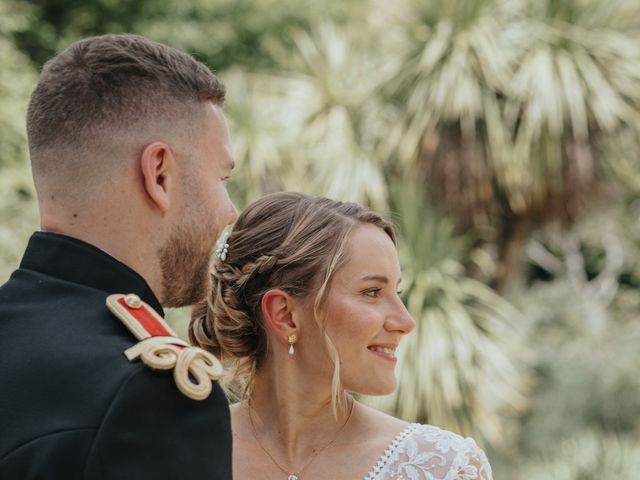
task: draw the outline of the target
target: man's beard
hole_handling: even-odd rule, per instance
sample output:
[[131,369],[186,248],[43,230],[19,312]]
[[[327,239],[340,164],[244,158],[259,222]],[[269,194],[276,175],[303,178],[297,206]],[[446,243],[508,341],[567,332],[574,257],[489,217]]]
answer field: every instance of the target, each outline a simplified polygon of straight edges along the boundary
[[208,229],[191,218],[184,221],[172,234],[169,239],[160,249],[159,254],[162,279],[162,296],[161,301],[163,306],[171,308],[181,307],[195,304],[205,299],[211,287],[210,270],[210,264],[213,247],[213,236],[215,229],[211,224]]

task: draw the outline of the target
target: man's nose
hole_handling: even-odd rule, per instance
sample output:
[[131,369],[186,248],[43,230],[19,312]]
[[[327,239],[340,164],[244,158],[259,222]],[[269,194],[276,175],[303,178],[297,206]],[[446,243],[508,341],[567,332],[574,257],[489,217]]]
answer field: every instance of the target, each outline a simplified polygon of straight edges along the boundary
[[230,202],[230,209],[229,218],[227,224],[229,225],[234,224],[237,220],[238,216],[238,212],[236,208],[232,202]]

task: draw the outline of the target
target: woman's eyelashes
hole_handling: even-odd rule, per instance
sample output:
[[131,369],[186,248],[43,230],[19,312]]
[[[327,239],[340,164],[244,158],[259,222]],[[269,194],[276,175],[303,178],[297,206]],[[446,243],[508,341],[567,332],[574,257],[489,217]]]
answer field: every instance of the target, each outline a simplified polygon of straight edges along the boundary
[[379,288],[370,288],[365,290],[362,293],[366,296],[372,298],[379,298],[381,289]]
[[[362,291],[362,294],[368,297],[373,298],[377,298],[381,296],[383,292],[383,289],[379,287],[374,287],[372,288],[368,288]],[[403,291],[404,290],[400,289],[396,289],[394,293],[401,298]]]

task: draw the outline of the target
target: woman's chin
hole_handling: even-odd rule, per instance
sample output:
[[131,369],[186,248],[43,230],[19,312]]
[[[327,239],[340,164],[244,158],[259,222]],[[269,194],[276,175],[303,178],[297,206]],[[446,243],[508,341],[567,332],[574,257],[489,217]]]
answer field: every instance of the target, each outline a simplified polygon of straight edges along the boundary
[[372,383],[364,385],[360,382],[355,388],[351,388],[347,387],[346,389],[353,392],[364,395],[371,396],[381,396],[388,395],[394,392],[397,386],[397,382],[395,378],[385,382],[379,381]]

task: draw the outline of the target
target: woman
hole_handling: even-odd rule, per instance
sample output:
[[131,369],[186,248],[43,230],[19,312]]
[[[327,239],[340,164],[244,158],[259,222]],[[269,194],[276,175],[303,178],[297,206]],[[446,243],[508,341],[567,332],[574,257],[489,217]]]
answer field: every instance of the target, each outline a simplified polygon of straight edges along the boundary
[[414,329],[414,322],[397,294],[401,276],[394,233],[390,224],[362,206],[294,193],[275,193],[256,201],[241,214],[228,240],[219,248],[213,276],[213,287],[209,304],[195,308],[190,329],[191,341],[235,364],[237,376],[245,381],[240,402],[230,407],[234,442],[233,467],[235,480],[278,479],[448,479],[491,479],[491,469],[483,452],[470,440],[428,425],[410,424],[360,404],[348,392],[382,396],[395,389],[395,352],[402,337]]

